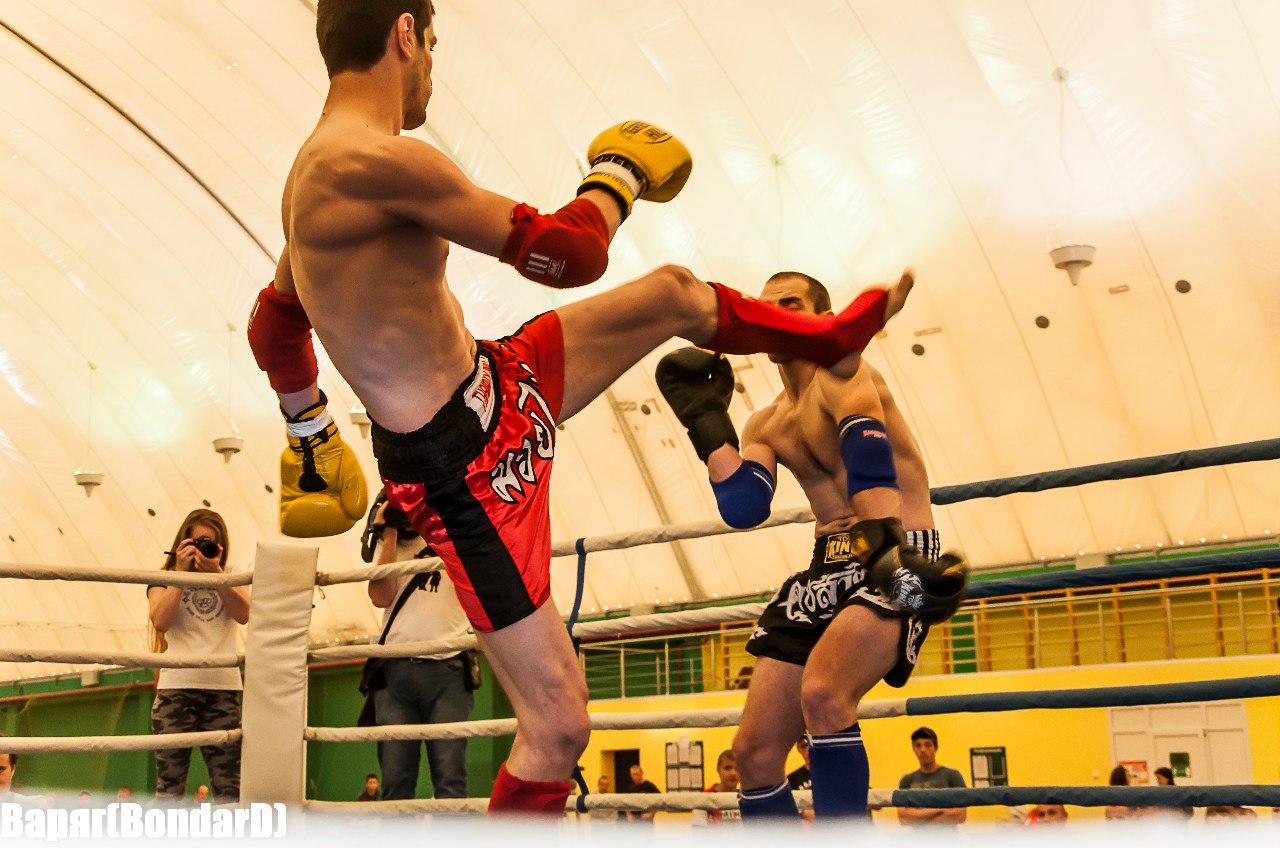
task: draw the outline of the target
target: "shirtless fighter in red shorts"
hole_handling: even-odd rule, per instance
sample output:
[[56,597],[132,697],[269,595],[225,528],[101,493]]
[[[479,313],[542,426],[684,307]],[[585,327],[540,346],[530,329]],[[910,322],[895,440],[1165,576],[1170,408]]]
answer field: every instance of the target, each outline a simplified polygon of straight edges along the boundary
[[359,471],[336,431],[317,386],[311,323],[333,362],[364,404],[372,420],[373,445],[389,500],[409,515],[413,525],[444,560],[485,651],[516,712],[520,729],[494,787],[490,810],[558,815],[563,811],[570,773],[589,736],[587,689],[565,629],[549,599],[549,483],[557,422],[568,420],[646,353],[673,335],[725,352],[769,351],[829,364],[861,348],[905,300],[910,284],[865,293],[839,316],[800,315],[698,280],[684,268],[665,267],[607,293],[537,317],[505,340],[474,341],[443,274],[450,242],[497,257],[528,278],[553,287],[584,286],[604,273],[610,239],[637,199],[668,201],[681,189],[693,165],[682,143],[652,126],[634,121],[606,130],[590,146],[591,170],[571,203],[551,215],[477,187],[441,152],[400,132],[423,125],[431,87],[434,9],[427,0],[319,0],[317,36],[331,80],[321,121],[301,149],[285,186],[282,213],[287,242],[274,282],[260,294],[249,323],[250,346],[281,400],[291,436],[282,471],[282,529],[292,535],[323,535],[346,530],[361,512]]

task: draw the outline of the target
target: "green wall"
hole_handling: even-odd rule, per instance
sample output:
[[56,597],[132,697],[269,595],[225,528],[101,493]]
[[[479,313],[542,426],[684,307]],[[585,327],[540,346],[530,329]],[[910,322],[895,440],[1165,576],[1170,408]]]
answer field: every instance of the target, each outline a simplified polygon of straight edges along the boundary
[[[150,733],[150,711],[154,693],[154,673],[148,669],[104,673],[98,686],[83,687],[78,677],[0,685],[0,730],[12,736],[141,735]],[[21,755],[14,785],[71,796],[86,788],[97,795],[113,796],[119,787],[129,786],[139,798],[149,797],[155,789],[154,753],[142,752],[43,754]],[[378,772],[375,743],[308,743],[307,797],[323,800],[351,800],[362,790],[365,774]],[[363,702],[358,691],[360,664],[313,669],[309,683],[309,722],[315,726],[352,726]],[[511,737],[471,739],[468,744],[469,794],[473,797],[488,797],[497,768],[510,752]],[[473,720],[510,717],[514,714],[482,657],[483,684],[475,693]],[[199,751],[193,752],[187,795],[209,779]],[[418,797],[430,797],[430,781],[424,750]]]

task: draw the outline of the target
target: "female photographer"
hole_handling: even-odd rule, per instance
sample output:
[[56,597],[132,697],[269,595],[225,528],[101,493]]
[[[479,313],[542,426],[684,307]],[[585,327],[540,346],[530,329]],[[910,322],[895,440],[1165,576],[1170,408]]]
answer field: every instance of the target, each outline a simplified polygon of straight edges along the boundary
[[[246,624],[249,616],[249,592],[248,587],[190,588],[147,586],[153,651],[178,655],[202,655],[237,652],[236,624]],[[172,668],[159,670],[151,716],[152,732],[156,734],[234,729],[240,725],[239,693],[242,687],[239,668],[182,669]],[[226,569],[229,541],[223,517],[209,509],[196,509],[183,522],[165,561],[164,570],[221,573]],[[236,744],[201,746],[215,801],[224,803],[238,801],[240,777],[240,747]],[[156,750],[156,798],[178,800],[185,795],[191,749]]]

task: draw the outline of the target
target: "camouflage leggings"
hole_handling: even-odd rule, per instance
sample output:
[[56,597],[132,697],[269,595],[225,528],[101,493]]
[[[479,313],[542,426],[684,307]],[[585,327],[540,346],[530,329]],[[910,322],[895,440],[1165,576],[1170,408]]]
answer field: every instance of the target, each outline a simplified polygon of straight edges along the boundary
[[[158,689],[152,706],[151,725],[153,734],[223,730],[240,727],[239,691],[231,690],[189,689]],[[201,750],[210,779],[212,800],[221,803],[238,802],[240,783],[240,744],[206,745]],[[156,796],[160,798],[181,798],[185,795],[192,748],[156,750]]]

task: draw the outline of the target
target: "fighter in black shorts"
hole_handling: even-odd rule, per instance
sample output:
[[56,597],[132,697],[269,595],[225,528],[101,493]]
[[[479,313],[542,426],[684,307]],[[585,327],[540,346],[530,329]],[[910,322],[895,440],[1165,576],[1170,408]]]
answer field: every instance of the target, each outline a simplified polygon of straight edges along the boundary
[[[909,677],[930,624],[947,619],[958,606],[967,582],[967,568],[956,555],[939,555],[923,458],[884,381],[870,364],[855,357],[826,368],[793,358],[771,355],[781,374],[783,393],[747,420],[740,447],[728,410],[735,379],[724,356],[687,347],[663,358],[657,372],[659,387],[688,431],[699,457],[705,461],[721,514],[729,525],[747,529],[768,518],[779,463],[789,468],[804,489],[815,515],[817,540],[810,567],[788,578],[761,618],[747,649],[757,657],[740,727],[733,744],[741,777],[740,806],[744,818],[798,815],[784,767],[789,749],[808,728],[815,812],[819,817],[866,815],[869,767],[856,719],[858,702],[879,679],[900,687]],[[831,300],[820,282],[802,274],[784,271],[768,280],[760,299],[803,314],[828,314]]]

